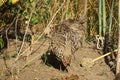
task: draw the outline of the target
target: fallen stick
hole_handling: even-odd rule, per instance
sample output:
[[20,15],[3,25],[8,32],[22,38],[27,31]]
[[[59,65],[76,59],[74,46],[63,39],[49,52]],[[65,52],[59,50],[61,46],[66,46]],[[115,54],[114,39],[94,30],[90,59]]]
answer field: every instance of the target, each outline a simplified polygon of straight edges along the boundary
[[[109,52],[99,57],[94,59],[90,58],[83,58],[81,61],[81,66],[84,67],[92,67],[94,65],[95,61],[96,61],[107,56],[111,54],[112,52]],[[113,52],[117,52],[118,50],[119,49],[115,49]]]

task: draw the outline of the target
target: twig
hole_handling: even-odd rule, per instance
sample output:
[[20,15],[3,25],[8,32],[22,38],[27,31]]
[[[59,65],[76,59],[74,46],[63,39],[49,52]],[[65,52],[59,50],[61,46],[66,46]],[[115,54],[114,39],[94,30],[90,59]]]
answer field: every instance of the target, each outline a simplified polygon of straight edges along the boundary
[[[48,24],[43,32],[37,39],[35,42],[32,43],[34,44],[38,42],[38,40],[43,36],[41,35],[45,35],[44,34],[48,28],[51,24],[57,14],[63,6],[65,1],[64,1],[60,7],[53,16],[49,23]],[[23,51],[25,52],[22,52],[19,56],[23,55],[23,54],[30,49],[31,45],[25,50]],[[16,58],[15,62],[19,59],[17,58]]]
[[[17,32],[18,34],[17,29],[18,23],[17,25],[19,16],[17,15],[17,16],[15,23],[15,33],[16,45],[15,44],[16,48],[16,53],[18,50],[18,48],[17,43],[18,39]],[[12,79],[14,77],[13,73],[14,71],[15,65],[15,63],[11,69],[12,73]],[[17,14],[19,13],[20,10],[18,10]],[[19,73],[20,72],[16,73],[19,74]],[[17,67],[19,67],[18,65]],[[12,63],[11,62],[11,64],[12,64]]]
[[[40,39],[38,38],[42,38],[41,37],[46,31],[52,22],[56,15],[60,10],[63,6],[64,5],[64,1],[60,7],[53,16],[51,20],[43,32],[37,39],[33,44],[38,43],[36,42]],[[38,54],[37,56],[28,61],[25,65],[23,65],[22,69],[19,70],[21,70],[25,68],[28,64],[34,60],[39,57]],[[30,47],[28,48],[22,53],[21,54],[21,55],[25,53]]]
[[[97,58],[93,59],[93,63],[94,62],[102,58],[111,54],[112,52],[109,52]],[[116,48],[113,52],[117,52],[119,50],[117,49]]]
[[24,45],[26,35],[30,24],[31,18],[32,16],[37,3],[39,0],[37,0],[35,4],[34,5],[34,9],[31,11],[30,16],[28,20],[28,21],[25,32],[23,39],[22,44],[20,48],[19,53],[18,53],[15,61],[16,63],[16,59],[17,61],[19,57],[22,49]]
[[7,38],[7,46],[9,49],[9,43],[8,36],[8,32],[10,28],[14,23],[16,19],[16,17],[15,17],[12,22],[6,30],[5,35],[6,40]]
[[84,16],[87,15],[87,0],[85,0],[84,12]]
[[[18,34],[17,30],[17,27],[18,23],[17,25],[18,21],[18,16],[17,16],[15,24],[15,32],[16,44],[16,50],[18,51],[17,43],[18,37],[17,32]],[[20,10],[19,9],[17,13],[19,13]]]

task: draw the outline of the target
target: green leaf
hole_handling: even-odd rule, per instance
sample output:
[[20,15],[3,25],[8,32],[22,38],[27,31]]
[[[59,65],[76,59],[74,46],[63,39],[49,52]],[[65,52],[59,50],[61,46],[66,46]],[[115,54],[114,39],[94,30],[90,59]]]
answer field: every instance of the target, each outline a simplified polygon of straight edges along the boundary
[[39,21],[40,20],[36,17],[34,15],[31,19],[31,21],[33,24],[37,24]]
[[19,0],[11,0],[12,4],[16,4]]
[[8,0],[8,4],[10,5],[12,1],[13,0]]
[[29,0],[29,2],[33,2],[35,0]]
[[34,6],[35,5],[35,1],[31,2],[31,5]]

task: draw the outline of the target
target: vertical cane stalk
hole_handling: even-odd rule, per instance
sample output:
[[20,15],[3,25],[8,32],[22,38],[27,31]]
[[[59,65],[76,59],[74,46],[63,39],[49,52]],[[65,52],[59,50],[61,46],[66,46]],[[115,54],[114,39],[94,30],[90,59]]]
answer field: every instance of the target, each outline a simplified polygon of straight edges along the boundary
[[105,36],[106,32],[106,11],[105,0],[102,0],[103,6],[103,36]]
[[113,12],[114,4],[114,0],[112,2],[112,3],[110,15],[109,22],[109,38],[111,35],[112,21]]
[[99,35],[102,36],[102,9],[101,11],[102,5],[102,0],[99,0]]

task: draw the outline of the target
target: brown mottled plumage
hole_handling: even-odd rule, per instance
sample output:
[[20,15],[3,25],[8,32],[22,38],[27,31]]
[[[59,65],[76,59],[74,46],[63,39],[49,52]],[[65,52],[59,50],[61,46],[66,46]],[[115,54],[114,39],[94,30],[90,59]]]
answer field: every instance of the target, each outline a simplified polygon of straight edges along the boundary
[[68,67],[66,66],[70,65],[72,56],[72,54],[82,46],[82,44],[84,37],[85,33],[84,32],[84,28],[85,28],[80,21],[77,21],[69,19],[69,20],[64,21],[57,25],[51,30],[50,35],[51,35],[50,40],[51,44],[50,45],[50,50],[57,56],[59,60],[61,60],[65,67]]

